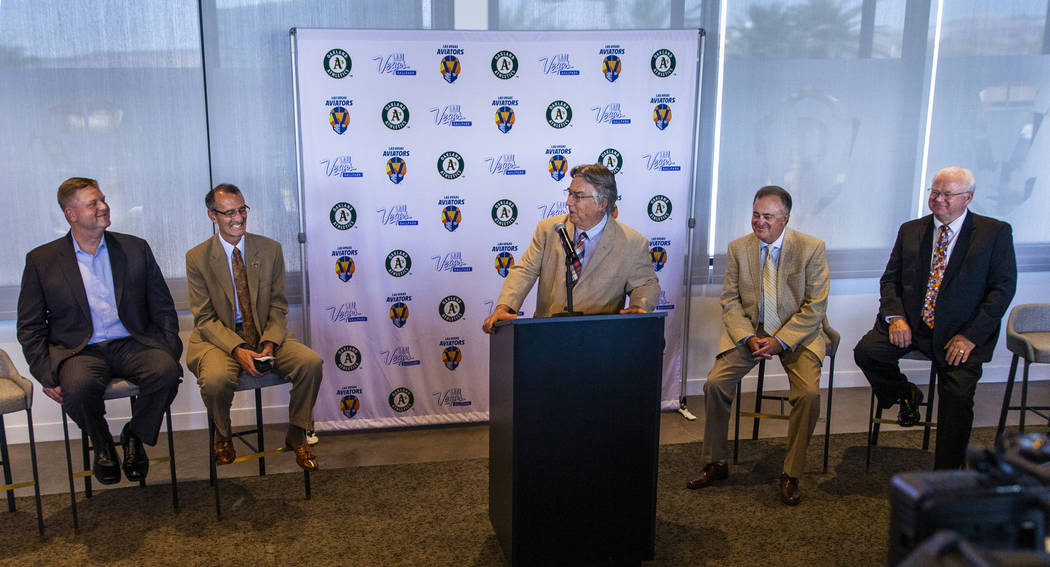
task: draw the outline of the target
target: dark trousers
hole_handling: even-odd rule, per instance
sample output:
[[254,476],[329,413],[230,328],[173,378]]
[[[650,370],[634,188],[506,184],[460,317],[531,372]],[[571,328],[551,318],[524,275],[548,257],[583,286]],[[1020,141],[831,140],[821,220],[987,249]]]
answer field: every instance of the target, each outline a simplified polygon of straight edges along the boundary
[[907,348],[900,348],[890,342],[888,335],[888,326],[880,321],[859,341],[854,350],[855,362],[863,371],[882,407],[889,407],[908,392],[907,378],[899,369],[899,359],[912,350],[918,350],[932,360],[938,374],[937,391],[938,400],[935,457],[934,469],[955,469],[964,467],[966,449],[972,428],[974,399],[976,385],[982,374],[982,363],[971,360],[957,366],[951,366],[943,362],[943,345],[934,346],[927,329],[913,329],[912,344]]
[[90,435],[94,446],[112,443],[112,438],[105,420],[104,390],[113,377],[121,377],[138,386],[141,393],[133,406],[129,429],[146,444],[155,446],[164,413],[177,394],[182,367],[167,351],[147,346],[129,337],[89,345],[76,355],[63,361],[58,371],[63,400],[63,408],[76,424]]

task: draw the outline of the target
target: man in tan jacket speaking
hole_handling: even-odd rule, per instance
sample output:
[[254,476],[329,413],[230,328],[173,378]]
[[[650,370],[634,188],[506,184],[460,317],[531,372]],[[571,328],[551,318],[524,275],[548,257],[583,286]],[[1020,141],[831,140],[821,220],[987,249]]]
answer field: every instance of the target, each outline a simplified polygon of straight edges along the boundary
[[[640,313],[653,312],[659,297],[659,284],[649,256],[648,242],[644,236],[613,218],[617,195],[615,176],[602,164],[575,166],[571,171],[572,181],[567,191],[568,215],[549,218],[538,223],[530,245],[519,262],[510,268],[493,312],[483,323],[483,330],[491,334],[493,323],[515,318],[525,298],[538,278],[535,318],[550,317],[566,308],[566,251],[559,241],[561,229],[572,240],[578,260],[570,274],[575,310],[585,314]],[[623,308],[627,297],[631,299],[629,307]]]

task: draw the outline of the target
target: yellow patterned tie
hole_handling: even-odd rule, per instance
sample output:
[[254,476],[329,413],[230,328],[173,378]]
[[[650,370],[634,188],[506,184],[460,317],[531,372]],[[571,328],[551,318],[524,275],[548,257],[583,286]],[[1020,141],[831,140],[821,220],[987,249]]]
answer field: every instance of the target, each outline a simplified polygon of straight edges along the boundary
[[768,335],[773,336],[780,327],[781,323],[777,310],[777,267],[773,259],[773,247],[770,245],[766,245],[766,258],[763,270],[763,302],[764,318],[763,327]]
[[941,225],[939,230],[936,248],[931,266],[922,314],[922,319],[931,330],[934,325],[934,313],[936,302],[947,261],[947,251],[949,240],[948,225]]
[[254,349],[258,347],[260,338],[256,327],[251,303],[251,299],[245,266],[239,249],[235,247],[232,254],[232,269],[234,277],[234,282],[237,293],[237,298],[242,317],[242,326],[241,337]]

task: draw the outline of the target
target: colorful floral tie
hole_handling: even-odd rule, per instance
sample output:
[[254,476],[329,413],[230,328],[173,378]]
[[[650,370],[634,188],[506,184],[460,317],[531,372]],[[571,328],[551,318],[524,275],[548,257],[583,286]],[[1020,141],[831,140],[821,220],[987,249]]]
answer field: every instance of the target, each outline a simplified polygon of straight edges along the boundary
[[922,319],[931,330],[934,325],[934,312],[937,298],[947,261],[947,251],[949,240],[949,234],[947,225],[940,225],[936,249],[931,266],[922,315]]

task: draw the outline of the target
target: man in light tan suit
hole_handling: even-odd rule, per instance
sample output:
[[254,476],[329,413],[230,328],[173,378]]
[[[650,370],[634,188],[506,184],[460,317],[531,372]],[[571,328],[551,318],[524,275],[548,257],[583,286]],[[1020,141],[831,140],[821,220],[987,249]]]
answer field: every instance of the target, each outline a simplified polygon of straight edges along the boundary
[[730,413],[738,381],[760,361],[779,356],[789,378],[791,411],[789,425],[787,454],[780,479],[780,497],[785,504],[794,505],[801,501],[798,480],[804,469],[806,451],[819,415],[819,381],[826,345],[822,329],[829,291],[829,279],[823,240],[786,228],[791,208],[791,196],[779,186],[767,186],[757,191],[753,203],[752,225],[753,233],[731,242],[728,248],[726,273],[720,300],[724,328],[720,339],[717,358],[704,386],[706,417],[702,462],[706,463],[699,476],[689,481],[688,488],[697,489],[728,477],[729,444],[727,438]]
[[186,263],[190,305],[195,319],[187,351],[187,366],[197,376],[203,400],[213,418],[216,430],[215,459],[217,465],[230,464],[236,457],[231,438],[230,408],[241,371],[258,377],[270,366],[292,384],[289,405],[289,425],[285,445],[295,452],[298,465],[306,470],[316,470],[318,465],[305,436],[312,423],[312,412],[322,377],[322,359],[287,331],[286,318],[288,307],[284,289],[285,273],[282,249],[278,242],[246,231],[248,208],[239,189],[231,184],[221,184],[212,189],[205,198],[208,216],[218,229],[217,234],[187,252]]
[[[515,318],[525,298],[538,278],[535,318],[550,317],[566,308],[565,268],[566,252],[560,242],[557,227],[562,224],[575,244],[580,263],[577,279],[573,287],[574,310],[587,314],[644,313],[653,311],[659,298],[659,284],[649,256],[648,240],[633,229],[615,220],[612,215],[617,198],[617,189],[614,175],[602,164],[575,166],[571,172],[572,181],[567,191],[568,215],[549,218],[538,223],[530,245],[518,263],[511,267],[493,312],[483,323],[483,331],[491,333],[494,322]],[[630,307],[624,308],[626,297],[630,297]]]

